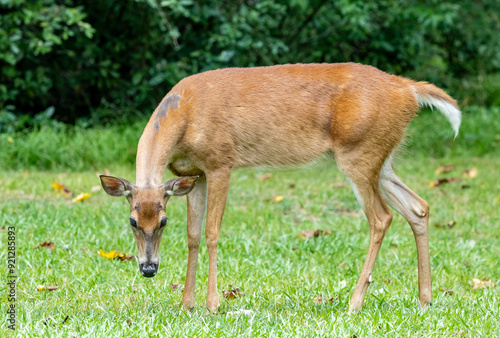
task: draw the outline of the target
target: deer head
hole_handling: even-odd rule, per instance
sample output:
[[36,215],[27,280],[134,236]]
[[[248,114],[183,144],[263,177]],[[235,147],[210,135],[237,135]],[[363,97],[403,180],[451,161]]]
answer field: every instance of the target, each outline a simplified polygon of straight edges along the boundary
[[115,197],[125,196],[130,204],[130,223],[138,250],[138,260],[140,271],[144,277],[154,277],[157,272],[159,264],[159,256],[158,251],[163,231],[167,225],[168,217],[167,219],[165,208],[168,201],[171,196],[180,196],[188,194],[193,188],[198,176],[191,176],[174,178],[159,186],[137,186],[122,178],[104,175],[100,175],[101,184],[108,195]]

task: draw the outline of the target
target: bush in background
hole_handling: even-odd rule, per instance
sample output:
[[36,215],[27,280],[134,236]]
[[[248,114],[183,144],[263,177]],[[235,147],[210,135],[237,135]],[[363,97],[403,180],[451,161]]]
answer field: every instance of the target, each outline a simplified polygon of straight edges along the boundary
[[234,66],[242,67],[303,62],[361,62],[376,66],[386,71],[428,81],[450,88],[450,92],[467,104],[497,105],[500,101],[500,86],[497,80],[500,72],[500,41],[496,36],[500,30],[500,3],[496,0],[473,1],[459,0],[452,3],[444,1],[366,0],[350,1],[302,0],[280,1],[263,0],[231,1],[209,0],[3,0],[0,12],[0,131],[13,131],[32,126],[56,125],[55,120],[84,126],[130,120],[149,115],[163,95],[183,77],[209,69]]

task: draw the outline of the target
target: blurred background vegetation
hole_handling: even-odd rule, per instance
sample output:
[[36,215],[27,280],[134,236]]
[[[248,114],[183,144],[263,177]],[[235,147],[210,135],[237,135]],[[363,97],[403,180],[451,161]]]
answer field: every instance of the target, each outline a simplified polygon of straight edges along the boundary
[[[130,133],[130,144],[135,144],[144,122],[164,95],[183,77],[206,70],[224,67],[245,67],[288,63],[339,62],[353,61],[373,65],[385,71],[435,83],[460,101],[461,106],[485,107],[489,110],[471,109],[481,115],[498,112],[500,97],[500,0],[459,0],[453,1],[431,0],[291,0],[287,1],[249,0],[0,0],[0,139],[4,164],[38,163],[43,169],[52,167],[40,156],[54,156],[38,151],[23,153],[20,144],[13,144],[15,139],[26,138],[37,149],[43,145],[43,136],[50,131],[54,136],[45,146],[54,147],[58,133],[78,139],[87,127],[100,128],[113,124],[114,132]],[[133,161],[134,151],[128,146],[118,155]],[[497,119],[490,118],[483,121],[486,126]],[[121,126],[133,126],[133,133]],[[31,162],[27,160],[30,156],[37,156]],[[35,130],[39,134],[27,136]],[[93,142],[94,148],[103,146]],[[107,136],[101,132],[97,138]]]
[[0,102],[2,131],[16,130],[53,120],[79,125],[100,124],[149,116],[162,96],[183,77],[206,70],[224,67],[242,67],[304,62],[361,62],[375,66],[385,71],[431,82],[446,88],[465,105],[475,104],[491,106],[500,104],[500,1],[384,0],[296,0],[282,1],[260,0],[123,0],[2,0],[0,16]]

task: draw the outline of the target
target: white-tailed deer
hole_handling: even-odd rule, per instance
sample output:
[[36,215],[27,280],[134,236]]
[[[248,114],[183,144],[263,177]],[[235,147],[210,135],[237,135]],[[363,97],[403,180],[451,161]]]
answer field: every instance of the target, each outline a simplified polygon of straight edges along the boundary
[[[418,256],[419,297],[421,307],[432,301],[428,236],[429,205],[404,184],[392,170],[393,153],[403,138],[407,127],[421,106],[437,107],[449,120],[456,134],[461,121],[461,114],[454,100],[442,90],[426,82],[418,82],[385,73],[371,66],[347,63],[342,64],[304,64],[249,68],[232,68],[210,71],[184,78],[167,94],[153,114],[142,135],[138,147],[135,185],[123,179],[101,175],[102,186],[111,196],[126,196],[130,204],[130,221],[138,249],[140,270],[145,277],[155,276],[158,266],[158,247],[166,222],[165,205],[171,196],[187,195],[187,231],[189,252],[183,302],[185,309],[193,308],[196,270],[203,220],[206,212],[205,234],[209,257],[207,307],[211,312],[219,307],[217,288],[217,244],[230,183],[231,171],[236,168],[259,166],[293,166],[313,161],[325,153],[332,153],[339,168],[348,180],[369,223],[370,241],[367,257],[350,302],[350,311],[360,309],[368,286],[372,280],[372,271],[385,234],[393,218],[387,203],[404,216],[409,223],[415,237]],[[179,177],[162,184],[162,179],[166,168]]]

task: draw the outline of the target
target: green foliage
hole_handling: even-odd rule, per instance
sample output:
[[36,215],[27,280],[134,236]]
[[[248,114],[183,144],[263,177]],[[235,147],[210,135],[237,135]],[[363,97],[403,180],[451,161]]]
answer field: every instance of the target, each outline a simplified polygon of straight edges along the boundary
[[312,0],[275,1],[267,0],[246,1],[154,0],[115,1],[107,0],[34,0],[4,0],[0,24],[0,131],[16,130],[26,126],[40,125],[30,118],[54,106],[53,117],[60,121],[83,125],[122,121],[149,115],[163,95],[183,77],[209,69],[233,66],[242,67],[288,63],[333,62],[355,61],[374,65],[386,71],[432,82],[448,88],[467,104],[496,105],[500,100],[498,90],[491,91],[485,78],[500,71],[500,40],[495,37],[500,29],[500,2],[494,0],[476,1],[459,0],[452,3],[435,0],[419,1],[388,0],[338,1]]

